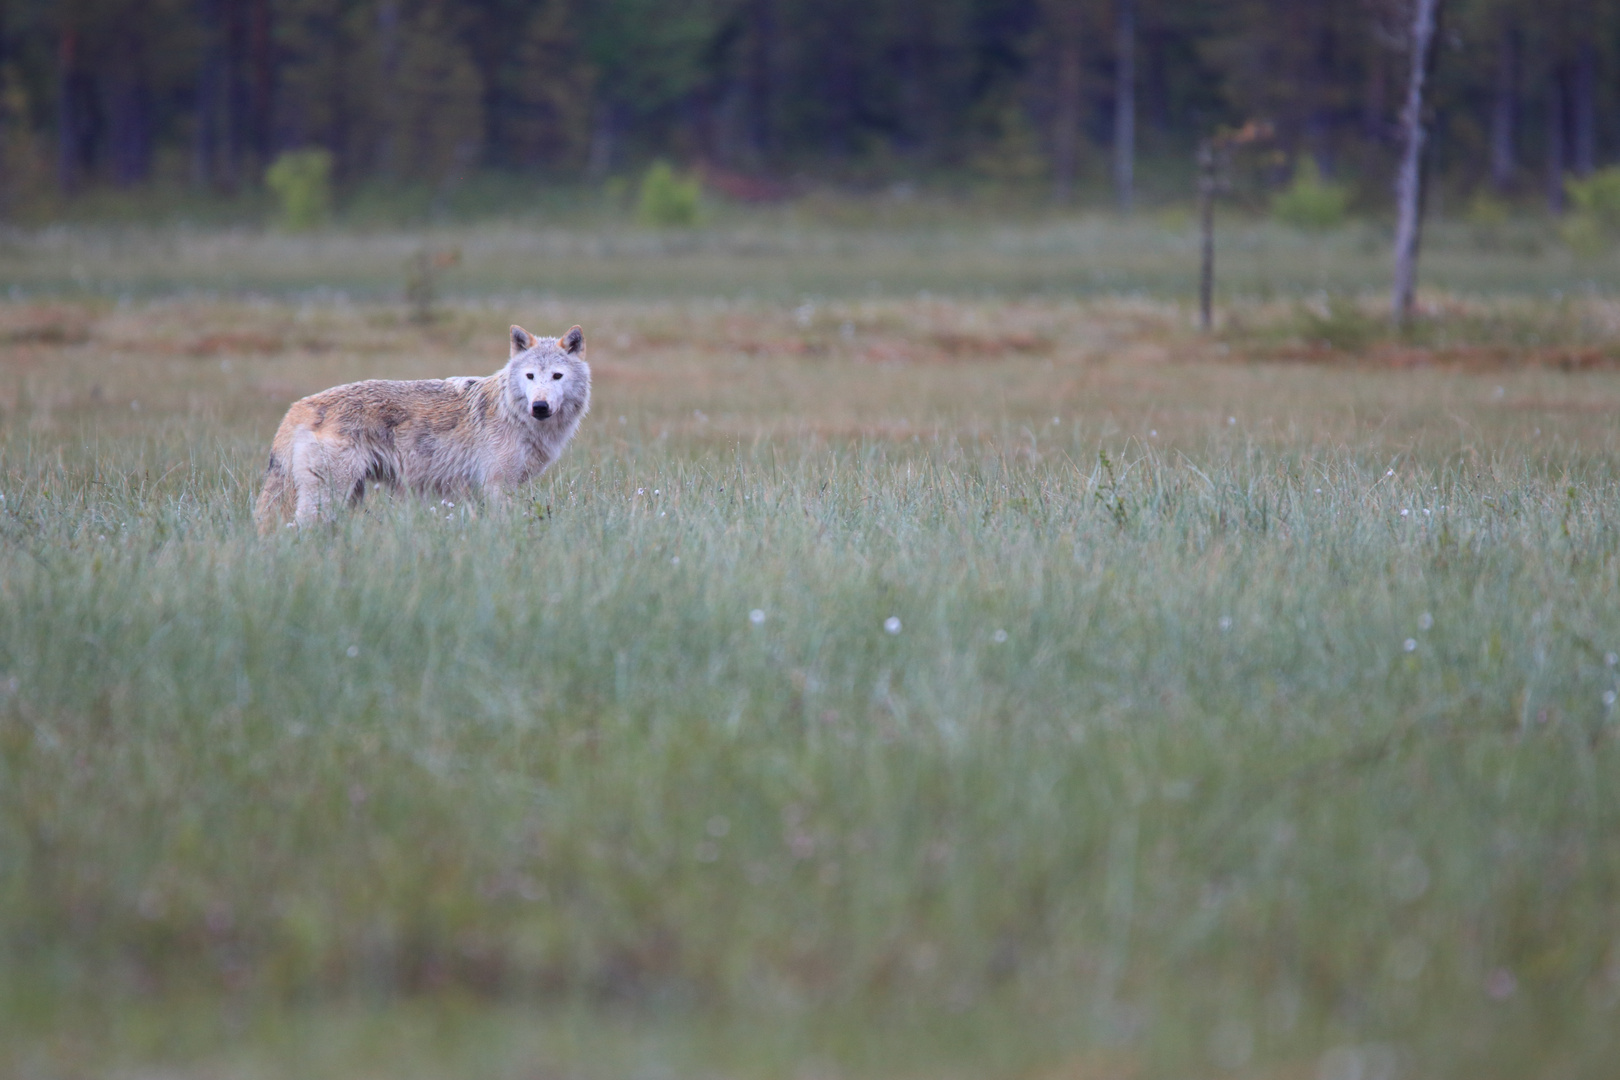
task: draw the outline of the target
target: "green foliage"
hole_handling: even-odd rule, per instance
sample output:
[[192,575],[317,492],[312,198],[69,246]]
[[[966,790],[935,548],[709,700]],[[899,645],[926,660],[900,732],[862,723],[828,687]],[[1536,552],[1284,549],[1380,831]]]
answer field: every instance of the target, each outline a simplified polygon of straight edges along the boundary
[[637,218],[642,224],[655,227],[684,227],[696,224],[699,216],[700,184],[696,177],[679,175],[667,162],[661,160],[654,163],[642,177],[637,202]]
[[293,231],[306,231],[322,225],[330,214],[332,200],[331,183],[332,155],[324,149],[306,149],[282,153],[266,172],[265,183],[279,200],[282,225]]
[[1321,231],[1339,227],[1346,219],[1349,197],[1346,187],[1323,180],[1313,159],[1307,156],[1297,163],[1292,181],[1288,187],[1272,199],[1272,214],[1279,222],[1301,229]]
[[1508,224],[1512,216],[1512,206],[1507,201],[1487,190],[1479,190],[1469,201],[1465,215],[1468,224],[1485,229],[1496,229]]
[[1611,249],[1620,235],[1620,166],[1613,166],[1595,172],[1585,179],[1569,178],[1564,184],[1575,209],[1560,225],[1560,234],[1568,245],[1580,255],[1592,257]]
[[462,259],[459,247],[436,251],[425,246],[406,260],[405,300],[408,320],[421,326],[431,323],[437,318],[436,306],[439,296],[439,280],[442,273],[458,265]]
[[1388,321],[1369,314],[1350,296],[1332,295],[1298,305],[1296,317],[1296,333],[1309,344],[1344,351],[1360,350],[1389,331]]
[[1588,214],[1599,227],[1611,234],[1620,234],[1620,166],[1612,166],[1593,173],[1585,179],[1571,178],[1566,181],[1566,189],[1578,212]]

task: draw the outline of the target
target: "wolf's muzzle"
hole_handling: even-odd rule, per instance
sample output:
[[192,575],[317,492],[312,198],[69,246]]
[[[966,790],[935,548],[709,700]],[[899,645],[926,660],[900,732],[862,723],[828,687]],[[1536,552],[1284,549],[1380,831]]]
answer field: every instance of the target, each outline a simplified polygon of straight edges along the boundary
[[552,414],[552,407],[547,403],[542,401],[540,402],[534,402],[531,407],[531,413],[534,418],[543,420],[549,418]]

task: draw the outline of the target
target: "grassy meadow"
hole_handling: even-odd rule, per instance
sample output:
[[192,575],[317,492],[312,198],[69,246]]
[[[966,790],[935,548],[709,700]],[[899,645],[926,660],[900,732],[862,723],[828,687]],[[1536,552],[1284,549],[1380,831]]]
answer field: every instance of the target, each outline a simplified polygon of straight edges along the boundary
[[[1233,232],[1219,333],[1193,331],[1191,239],[1178,225],[1081,220],[941,231],[921,222],[803,225],[761,217],[679,236],[524,226],[300,238],[231,231],[44,229],[0,242],[0,626],[0,1077],[906,1078],[1382,1080],[1605,1077],[1620,1050],[1620,303],[1589,284],[1614,269],[1514,239],[1439,231],[1420,325],[1396,339],[1378,321],[1382,251],[1369,227],[1311,238],[1260,225]],[[258,539],[248,515],[271,432],[291,399],[355,378],[489,373],[504,361],[507,323],[554,333],[583,324],[595,379],[593,410],[565,457],[509,512],[383,495],[331,526]],[[399,298],[404,260],[425,246],[460,249],[431,321],[411,323]]]

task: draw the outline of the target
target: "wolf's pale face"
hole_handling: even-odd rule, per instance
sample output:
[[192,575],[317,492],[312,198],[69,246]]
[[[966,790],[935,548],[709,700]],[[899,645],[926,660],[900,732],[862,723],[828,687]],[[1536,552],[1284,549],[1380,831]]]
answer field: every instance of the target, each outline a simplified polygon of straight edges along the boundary
[[589,370],[585,363],[583,334],[577,325],[560,339],[537,339],[517,325],[511,328],[511,355],[507,368],[508,386],[513,397],[534,420],[545,421],[558,414],[576,410],[588,394]]

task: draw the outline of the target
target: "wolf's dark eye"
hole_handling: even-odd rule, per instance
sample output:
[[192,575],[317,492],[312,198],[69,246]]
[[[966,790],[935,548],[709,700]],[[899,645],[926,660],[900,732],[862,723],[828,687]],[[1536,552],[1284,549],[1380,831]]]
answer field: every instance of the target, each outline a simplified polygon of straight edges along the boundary
[[563,378],[563,373],[559,371],[554,373],[552,377],[555,380],[559,380]]
[[526,377],[532,381],[535,377],[533,373],[527,373]]

